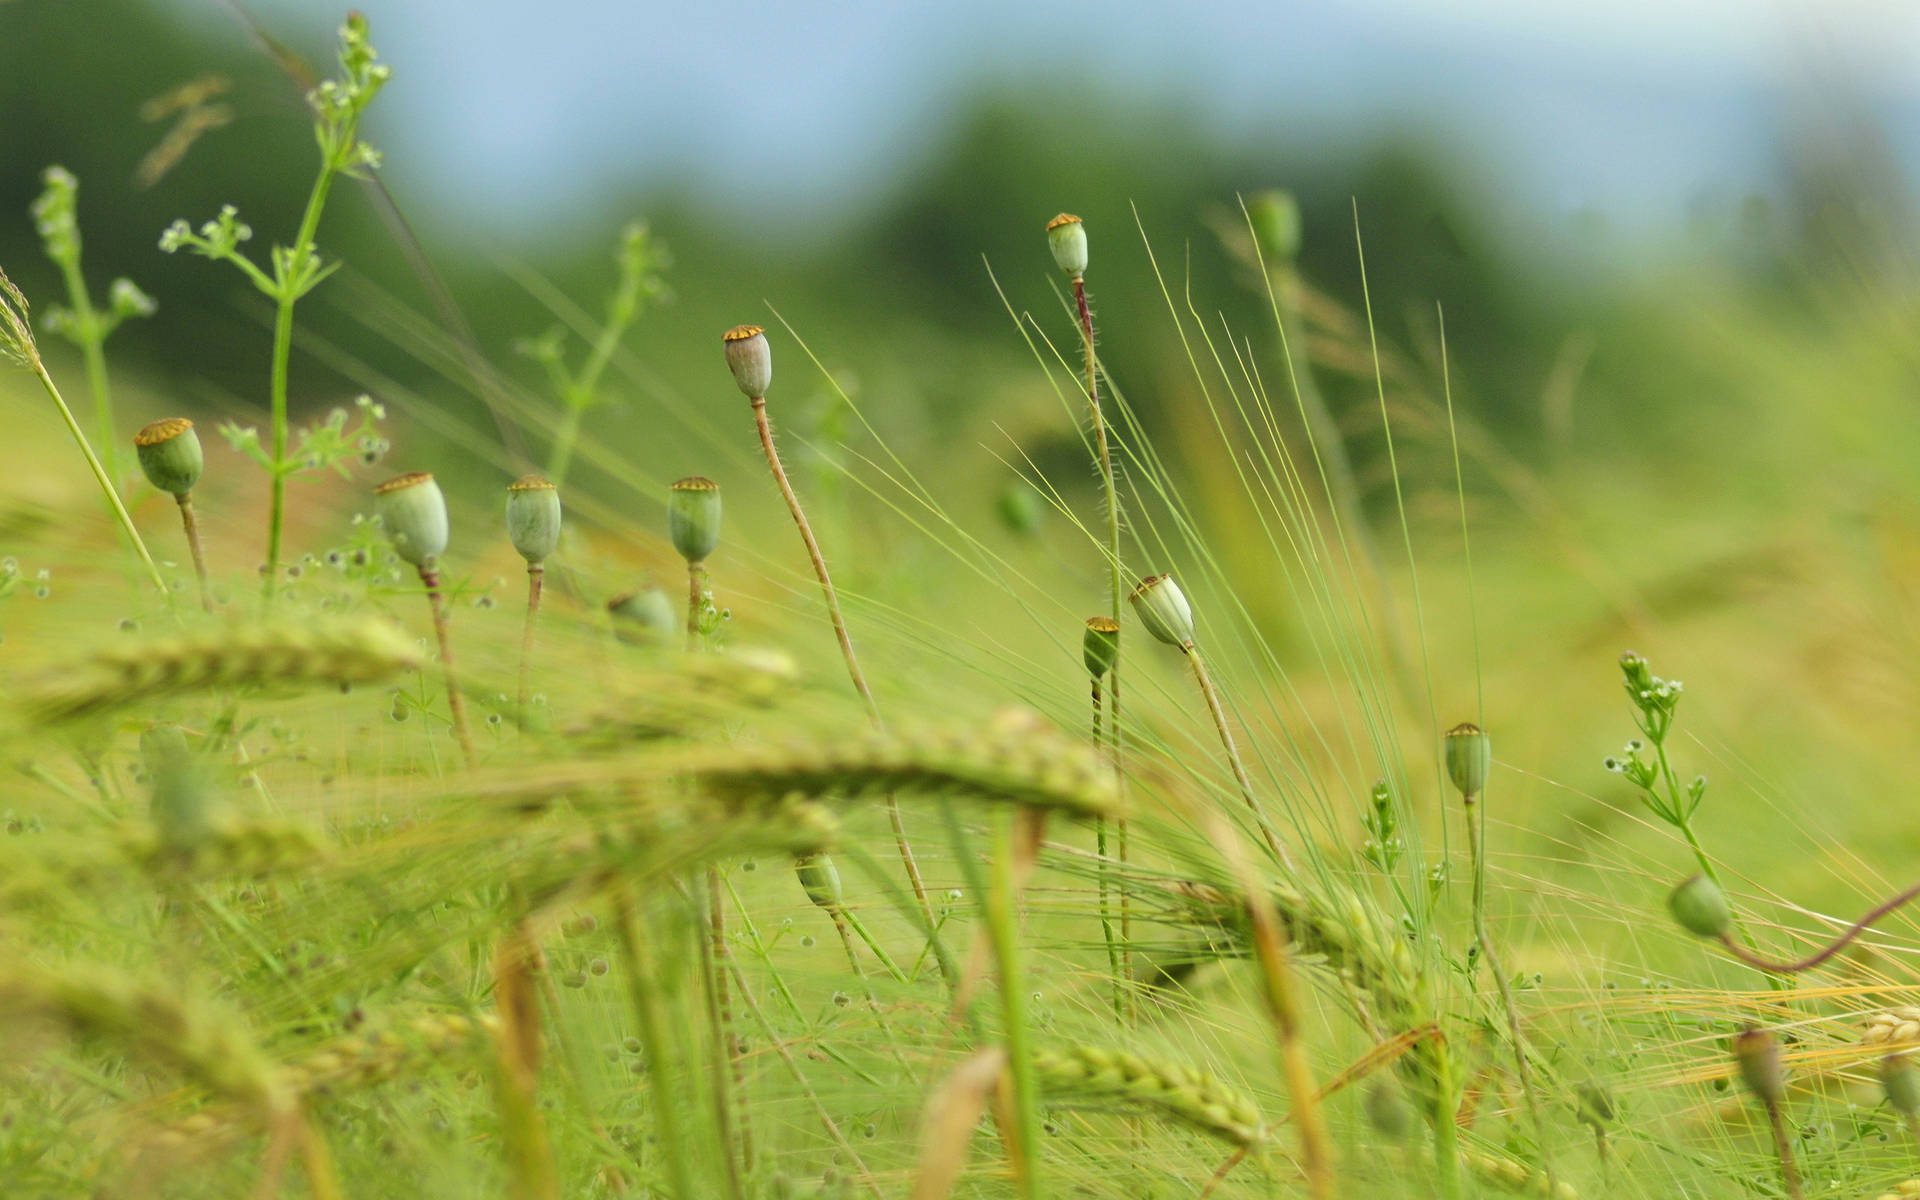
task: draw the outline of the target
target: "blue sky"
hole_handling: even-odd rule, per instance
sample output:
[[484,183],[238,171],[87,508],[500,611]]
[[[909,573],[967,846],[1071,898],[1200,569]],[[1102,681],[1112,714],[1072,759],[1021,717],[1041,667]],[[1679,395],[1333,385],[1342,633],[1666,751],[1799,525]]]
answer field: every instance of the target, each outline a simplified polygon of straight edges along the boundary
[[[1183,100],[1221,137],[1295,135],[1334,145],[1389,126],[1449,132],[1496,170],[1490,185],[1512,220],[1547,227],[1577,212],[1597,211],[1615,228],[1654,236],[1679,227],[1699,204],[1768,187],[1770,132],[1785,106],[1846,78],[1881,116],[1909,168],[1920,160],[1920,4],[1894,0],[1615,0],[1603,4],[1490,0],[1352,0],[1312,3],[959,0],[925,3],[733,1],[724,5],[572,0],[361,0],[397,80],[383,101],[378,130],[413,193],[493,227],[520,226],[549,210],[576,211],[607,186],[703,186],[737,209],[821,221],[911,164],[939,137],[948,105],[976,84],[1080,73],[1107,86]],[[259,16],[317,46],[339,11],[323,0],[251,0]],[[188,19],[219,27],[226,20],[208,0],[172,0]]]

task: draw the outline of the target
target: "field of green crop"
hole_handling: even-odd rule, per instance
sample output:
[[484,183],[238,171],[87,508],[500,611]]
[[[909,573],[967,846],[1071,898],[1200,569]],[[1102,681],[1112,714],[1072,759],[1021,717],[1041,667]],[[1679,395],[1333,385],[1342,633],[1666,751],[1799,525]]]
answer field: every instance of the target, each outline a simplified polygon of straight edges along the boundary
[[[1221,196],[1210,227],[1157,228],[1111,195],[1064,195],[952,305],[969,347],[892,328],[874,345],[841,318],[740,289],[733,321],[652,360],[635,349],[678,277],[707,271],[639,223],[614,233],[597,294],[570,297],[529,265],[487,263],[551,312],[551,331],[500,345],[331,255],[330,224],[375,193],[382,158],[360,127],[389,77],[363,18],[346,20],[332,75],[308,93],[315,173],[304,209],[183,213],[155,247],[239,288],[265,354],[226,362],[227,331],[201,329],[194,350],[253,392],[186,391],[116,357],[114,333],[168,305],[88,257],[90,181],[49,166],[31,214],[45,262],[0,262],[0,757],[0,1197],[596,1198],[1365,1196],[1859,1197],[1920,1193],[1920,928],[1906,904],[1920,828],[1911,789],[1920,760],[1920,288],[1896,267],[1805,270],[1796,303],[1684,265],[1566,319],[1524,387],[1478,379],[1449,353],[1449,327],[1485,343],[1478,315],[1427,304],[1378,311],[1366,218],[1310,227],[1286,192]],[[1232,269],[1203,295],[1182,260],[1204,239]],[[318,406],[300,376],[324,367],[365,390]],[[323,303],[352,311],[349,337],[312,334],[302,317]],[[1322,286],[1309,263],[1349,258],[1359,289]]]

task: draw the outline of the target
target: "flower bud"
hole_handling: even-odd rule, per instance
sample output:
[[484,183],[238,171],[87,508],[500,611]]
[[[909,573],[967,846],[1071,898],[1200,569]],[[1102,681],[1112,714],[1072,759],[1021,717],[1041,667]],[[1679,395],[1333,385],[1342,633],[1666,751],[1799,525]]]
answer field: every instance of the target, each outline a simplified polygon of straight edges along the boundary
[[1156,639],[1184,650],[1192,645],[1194,633],[1191,609],[1181,590],[1170,574],[1144,578],[1130,596],[1130,601],[1143,626]]
[[1889,1104],[1896,1112],[1908,1117],[1920,1115],[1920,1067],[1916,1066],[1908,1054],[1891,1054],[1881,1060],[1881,1075],[1884,1093]]
[[413,472],[391,478],[376,488],[376,507],[397,553],[402,559],[422,570],[430,569],[447,547],[450,535],[448,513],[443,493],[431,473]]
[[1259,193],[1249,202],[1247,211],[1253,234],[1263,260],[1270,266],[1291,262],[1297,257],[1301,242],[1301,216],[1298,202],[1290,192],[1274,189]]
[[1603,1130],[1615,1120],[1616,1109],[1610,1092],[1597,1081],[1590,1079],[1575,1085],[1575,1114],[1577,1120],[1597,1130]]
[[753,399],[763,398],[771,382],[771,357],[770,346],[761,327],[756,325],[739,325],[723,333],[723,342],[728,364],[737,384],[744,394]]
[[1119,649],[1120,627],[1117,621],[1108,616],[1097,616],[1086,619],[1083,637],[1083,660],[1089,676],[1097,680],[1104,677],[1112,668],[1117,658]]
[[1448,776],[1457,790],[1465,797],[1478,796],[1484,791],[1491,769],[1491,747],[1489,735],[1472,723],[1462,723],[1447,731],[1444,740],[1444,756]]
[[506,522],[510,540],[518,553],[532,566],[540,566],[556,551],[562,527],[562,507],[555,484],[540,475],[528,473],[507,486]]
[[607,608],[614,622],[616,635],[627,644],[641,644],[663,640],[674,635],[679,630],[679,617],[672,601],[661,588],[651,587],[643,590],[621,594],[608,602]]
[[1673,916],[1683,928],[1700,937],[1720,938],[1731,928],[1732,914],[1728,901],[1719,886],[1706,874],[1696,874],[1677,887],[1669,896],[1668,905]]
[[1364,1111],[1369,1122],[1377,1132],[1394,1142],[1404,1141],[1412,1129],[1413,1113],[1400,1085],[1389,1076],[1378,1081],[1368,1092],[1364,1101]]
[[1784,1070],[1778,1041],[1770,1031],[1750,1026],[1735,1036],[1733,1050],[1742,1080],[1758,1100],[1770,1107],[1780,1104],[1785,1098]]
[[709,478],[691,475],[669,485],[668,518],[670,538],[676,550],[691,564],[705,562],[717,545],[721,532],[722,500],[719,485]]
[[163,849],[177,853],[191,853],[213,836],[215,823],[208,783],[177,723],[156,723],[141,733],[140,746],[150,785],[150,814]]
[[1080,217],[1062,212],[1046,224],[1046,230],[1051,251],[1058,266],[1073,279],[1082,278],[1088,266],[1088,245],[1084,224]]
[[810,901],[820,908],[832,912],[844,906],[844,898],[840,878],[831,857],[823,853],[809,856],[796,860],[795,869],[800,882]]
[[191,491],[198,481],[204,466],[203,449],[190,419],[176,417],[153,422],[135,434],[134,443],[142,470],[155,488],[178,497]]

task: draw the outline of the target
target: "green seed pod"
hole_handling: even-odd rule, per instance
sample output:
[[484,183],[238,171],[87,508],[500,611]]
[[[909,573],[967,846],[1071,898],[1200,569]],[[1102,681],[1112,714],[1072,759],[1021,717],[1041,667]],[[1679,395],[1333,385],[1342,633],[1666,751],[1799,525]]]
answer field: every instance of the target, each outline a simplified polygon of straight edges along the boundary
[[447,547],[450,535],[447,507],[443,493],[431,473],[411,472],[390,479],[376,487],[376,507],[396,551],[402,559],[422,570],[430,569]]
[[1403,1141],[1412,1129],[1414,1114],[1399,1084],[1390,1078],[1383,1078],[1370,1089],[1365,1098],[1364,1110],[1369,1123],[1382,1135],[1392,1141]]
[[510,540],[518,553],[532,566],[540,566],[556,551],[562,527],[562,507],[555,484],[540,475],[528,473],[507,486],[506,522]]
[[1262,257],[1269,266],[1290,263],[1297,258],[1301,243],[1301,216],[1298,202],[1289,191],[1275,189],[1258,193],[1248,204],[1248,214],[1253,234]]
[[1597,1081],[1587,1080],[1575,1086],[1575,1114],[1577,1120],[1596,1129],[1603,1129],[1615,1120],[1616,1110],[1609,1091]]
[[795,868],[797,876],[810,901],[820,908],[832,912],[844,907],[844,899],[840,878],[832,859],[827,854],[817,854],[796,860]]
[[1780,1104],[1785,1098],[1784,1070],[1778,1041],[1770,1031],[1750,1026],[1735,1036],[1733,1050],[1742,1080],[1756,1098],[1769,1107]]
[[614,622],[616,635],[627,644],[642,644],[659,641],[673,636],[679,629],[679,616],[672,601],[661,588],[651,587],[617,596],[608,602],[607,608]]
[[1070,278],[1078,279],[1083,277],[1088,265],[1088,244],[1084,224],[1080,217],[1062,212],[1048,222],[1046,228],[1050,249],[1057,264]]
[[1086,619],[1083,637],[1083,660],[1089,676],[1095,679],[1103,678],[1112,668],[1117,659],[1119,648],[1120,627],[1117,621],[1108,616],[1097,616]]
[[1462,723],[1447,731],[1444,740],[1444,755],[1447,772],[1456,789],[1465,797],[1479,796],[1484,790],[1491,770],[1491,747],[1489,735],[1472,723]]
[[691,564],[703,563],[717,546],[721,532],[722,500],[719,485],[709,478],[691,475],[670,485],[668,512],[670,538],[676,550]]
[[1142,624],[1154,638],[1164,643],[1185,649],[1193,645],[1194,629],[1191,609],[1181,590],[1170,574],[1144,578],[1130,596],[1130,601]]
[[1680,885],[1669,895],[1668,906],[1676,921],[1686,930],[1700,937],[1717,938],[1724,936],[1732,925],[1732,912],[1724,893],[1711,878],[1703,874],[1695,874]]
[[997,512],[1003,524],[1010,532],[1022,536],[1031,536],[1037,531],[1044,511],[1042,499],[1035,489],[1023,480],[1015,480],[1007,485],[998,496],[996,503]]
[[190,420],[176,417],[152,422],[135,434],[134,443],[142,470],[155,488],[178,497],[191,491],[200,477],[204,466],[203,449]]
[[1891,1054],[1881,1060],[1881,1076],[1885,1095],[1890,1106],[1905,1117],[1920,1115],[1920,1069],[1907,1054]]
[[770,385],[772,368],[770,346],[761,327],[756,325],[739,325],[728,330],[722,335],[728,365],[741,391],[753,400],[763,398]]
[[143,732],[140,739],[142,755],[150,783],[150,814],[163,849],[178,853],[190,853],[212,838],[214,824],[207,783],[178,724],[156,723]]

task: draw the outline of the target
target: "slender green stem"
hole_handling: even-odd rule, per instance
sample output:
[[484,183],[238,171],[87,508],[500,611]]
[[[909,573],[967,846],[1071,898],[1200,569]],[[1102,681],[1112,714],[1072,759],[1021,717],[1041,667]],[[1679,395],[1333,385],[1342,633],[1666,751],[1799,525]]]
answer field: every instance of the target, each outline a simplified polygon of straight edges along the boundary
[[558,486],[564,483],[581,426],[583,409],[569,402],[555,436],[546,473],[548,478]]
[[81,347],[95,414],[96,434],[100,441],[105,469],[117,487],[119,480],[118,445],[104,347],[106,328],[93,304],[76,254],[58,261],[74,312],[77,339]]
[[997,840],[992,887],[987,897],[988,928],[999,980],[1003,1028],[1016,1116],[1013,1136],[1007,1138],[1017,1195],[1024,1200],[1034,1200],[1045,1192],[1037,1175],[1041,1161],[1038,1083],[1033,1069],[1019,937],[1014,870],[1014,843],[1009,827],[1003,826]]
[[521,720],[524,726],[530,701],[530,670],[539,610],[543,591],[544,564],[531,562],[528,567],[528,599],[522,639],[518,677],[517,704]]
[[441,655],[452,722],[468,767],[474,765],[476,756],[465,708],[465,700],[457,681],[441,581],[437,569],[423,566],[418,572],[427,592]]
[[182,492],[175,497],[180,510],[184,531],[195,570],[202,607],[208,613],[213,612],[213,607],[203,549],[190,492]]
[[885,1016],[883,1008],[859,960],[848,918],[850,914],[842,908],[831,913],[834,924],[851,972],[859,982],[865,999],[879,1029],[886,1040],[895,1060],[903,1070],[910,1070],[898,1036]]
[[294,467],[286,457],[289,438],[288,401],[288,378],[294,307],[308,285],[306,271],[320,220],[335,172],[332,162],[324,162],[310,194],[297,234],[286,259],[287,269],[274,275],[276,307],[270,375],[271,488],[266,573],[263,582],[263,596],[270,607],[277,588],[284,520],[286,483]]
[[628,961],[629,994],[646,1058],[651,1086],[651,1107],[661,1132],[666,1167],[677,1200],[686,1200],[706,1193],[695,1188],[690,1169],[692,1150],[684,1135],[677,1100],[669,1094],[670,1086],[668,1025],[642,934],[639,915],[625,884],[615,889],[613,900],[618,934]]
[[72,437],[83,454],[117,521],[132,543],[137,554],[155,586],[171,603],[171,594],[163,577],[141,538],[103,465],[94,452],[85,435],[49,373],[36,354],[29,360],[44,389],[53,400]]
[[1456,1117],[1458,1104],[1458,1093],[1454,1081],[1451,1057],[1444,1043],[1439,1048],[1436,1087],[1437,1110],[1430,1115],[1434,1134],[1434,1156],[1440,1196],[1445,1200],[1461,1200],[1460,1152]]
[[1291,870],[1292,863],[1275,830],[1255,796],[1252,784],[1238,751],[1214,686],[1207,671],[1201,654],[1191,641],[1181,647],[1192,667],[1197,684],[1204,698],[1245,803],[1254,816],[1268,847],[1281,864]]
[[[1108,828],[1104,818],[1095,818],[1096,849],[1098,858],[1098,877],[1100,922],[1114,991],[1113,1000],[1116,1018],[1124,1023],[1126,1019],[1126,974],[1123,970],[1121,948],[1117,940],[1111,909],[1111,872],[1109,862]],[[1102,743],[1103,697],[1100,677],[1092,677],[1090,681],[1093,738],[1096,748]]]
[[[744,1135],[746,1112],[744,1105],[744,1077],[733,1029],[726,972],[729,959],[726,941],[719,868],[711,864],[706,868],[708,937],[701,945],[706,978],[706,1003],[713,1058],[713,1094],[717,1135],[721,1144],[728,1194],[734,1200],[743,1200],[742,1163],[746,1158]],[[737,1103],[743,1139],[737,1147],[735,1125]]]
[[704,609],[704,594],[703,585],[706,572],[703,563],[691,560],[688,564],[688,605],[686,626],[687,649],[690,653],[700,649],[700,618]]

